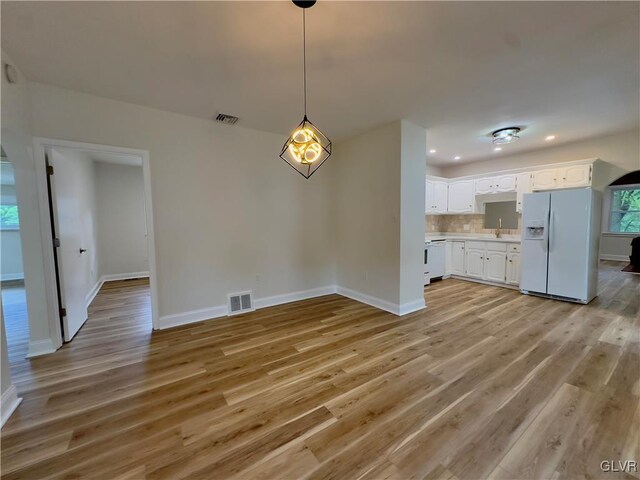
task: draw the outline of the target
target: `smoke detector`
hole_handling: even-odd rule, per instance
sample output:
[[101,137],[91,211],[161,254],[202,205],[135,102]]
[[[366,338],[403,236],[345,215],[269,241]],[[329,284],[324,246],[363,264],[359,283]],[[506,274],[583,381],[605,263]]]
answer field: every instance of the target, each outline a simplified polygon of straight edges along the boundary
[[519,139],[518,133],[522,130],[517,127],[509,127],[497,130],[492,133],[493,139],[493,144],[506,144],[514,142]]

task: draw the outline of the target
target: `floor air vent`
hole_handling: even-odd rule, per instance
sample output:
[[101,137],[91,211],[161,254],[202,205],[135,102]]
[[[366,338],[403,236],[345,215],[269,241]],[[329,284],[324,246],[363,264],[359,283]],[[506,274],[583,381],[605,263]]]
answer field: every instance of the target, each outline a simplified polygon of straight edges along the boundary
[[230,294],[228,296],[228,315],[233,315],[241,313],[249,312],[254,310],[253,306],[252,295],[252,291],[242,292]]
[[239,120],[239,118],[234,116],[222,113],[219,113],[215,118],[216,121],[222,123],[226,124],[233,125]]

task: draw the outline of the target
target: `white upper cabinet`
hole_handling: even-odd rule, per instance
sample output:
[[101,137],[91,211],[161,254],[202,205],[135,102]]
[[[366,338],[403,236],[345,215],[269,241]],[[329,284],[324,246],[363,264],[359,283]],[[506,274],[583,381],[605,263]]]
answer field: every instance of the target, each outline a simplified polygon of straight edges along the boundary
[[426,180],[425,185],[425,210],[426,214],[434,213],[435,201],[434,182],[430,181],[431,180]]
[[448,210],[448,184],[444,182],[437,181],[433,182],[434,188],[434,204],[436,213],[446,213]]
[[531,173],[519,173],[517,179],[517,187],[516,206],[516,210],[518,213],[522,213],[523,203],[523,196],[527,193],[531,193]]
[[448,212],[453,213],[472,213],[474,210],[474,180],[463,180],[461,181],[455,181],[450,183],[448,187]]
[[506,192],[516,192],[517,188],[517,174],[506,174],[494,178],[495,191],[499,193]]
[[536,171],[531,174],[531,187],[533,191],[542,190],[560,189],[567,188],[586,187],[591,186],[592,180],[592,164],[581,164],[566,167]]
[[557,188],[557,169],[548,169],[536,171],[531,174],[531,186],[532,190],[545,190]]
[[475,179],[475,195],[484,194],[488,194],[493,192],[493,187],[494,177],[484,177],[486,178]]
[[575,165],[559,169],[559,179],[561,186],[560,188],[568,188],[590,186],[591,184],[591,179],[592,165],[588,164],[584,165]]
[[517,183],[517,174],[506,174],[494,177],[487,177],[476,179],[474,183],[475,195],[496,193],[515,192]]

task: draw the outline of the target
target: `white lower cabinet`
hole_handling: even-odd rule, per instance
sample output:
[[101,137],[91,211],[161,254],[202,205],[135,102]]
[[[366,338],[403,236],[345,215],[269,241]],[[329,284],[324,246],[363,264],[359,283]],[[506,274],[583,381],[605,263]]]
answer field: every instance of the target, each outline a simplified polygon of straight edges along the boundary
[[484,277],[484,252],[481,250],[471,249],[467,250],[466,272],[466,276],[474,278],[483,279]]
[[449,274],[464,277],[482,280],[495,283],[504,283],[516,285],[519,283],[519,266],[520,244],[500,242],[464,241],[450,241],[450,263]]
[[506,279],[506,252],[487,251],[485,258],[485,279],[489,281],[504,283]]
[[465,275],[465,241],[451,241],[451,255],[450,274],[462,276]]
[[507,253],[506,276],[506,283],[514,285],[518,285],[520,277],[520,245],[514,244],[510,245]]

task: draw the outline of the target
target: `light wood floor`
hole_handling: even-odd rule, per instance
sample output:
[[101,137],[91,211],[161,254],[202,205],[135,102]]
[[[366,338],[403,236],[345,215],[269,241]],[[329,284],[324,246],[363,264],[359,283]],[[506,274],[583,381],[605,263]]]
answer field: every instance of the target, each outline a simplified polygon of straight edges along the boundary
[[438,282],[425,289],[429,309],[400,318],[336,295],[266,309],[241,316],[210,321],[151,334],[148,315],[149,291],[146,283],[121,282],[102,289],[90,309],[90,318],[73,342],[52,355],[13,365],[18,389],[25,400],[2,430],[2,479],[80,478],[119,479],[151,478],[264,479],[330,478],[343,479],[427,478],[431,479],[528,478],[635,478],[626,474],[604,474],[598,466],[602,460],[640,460],[640,336],[640,277],[620,272],[621,264],[606,261],[601,271],[601,295],[587,307],[520,295],[517,291],[454,280]]

